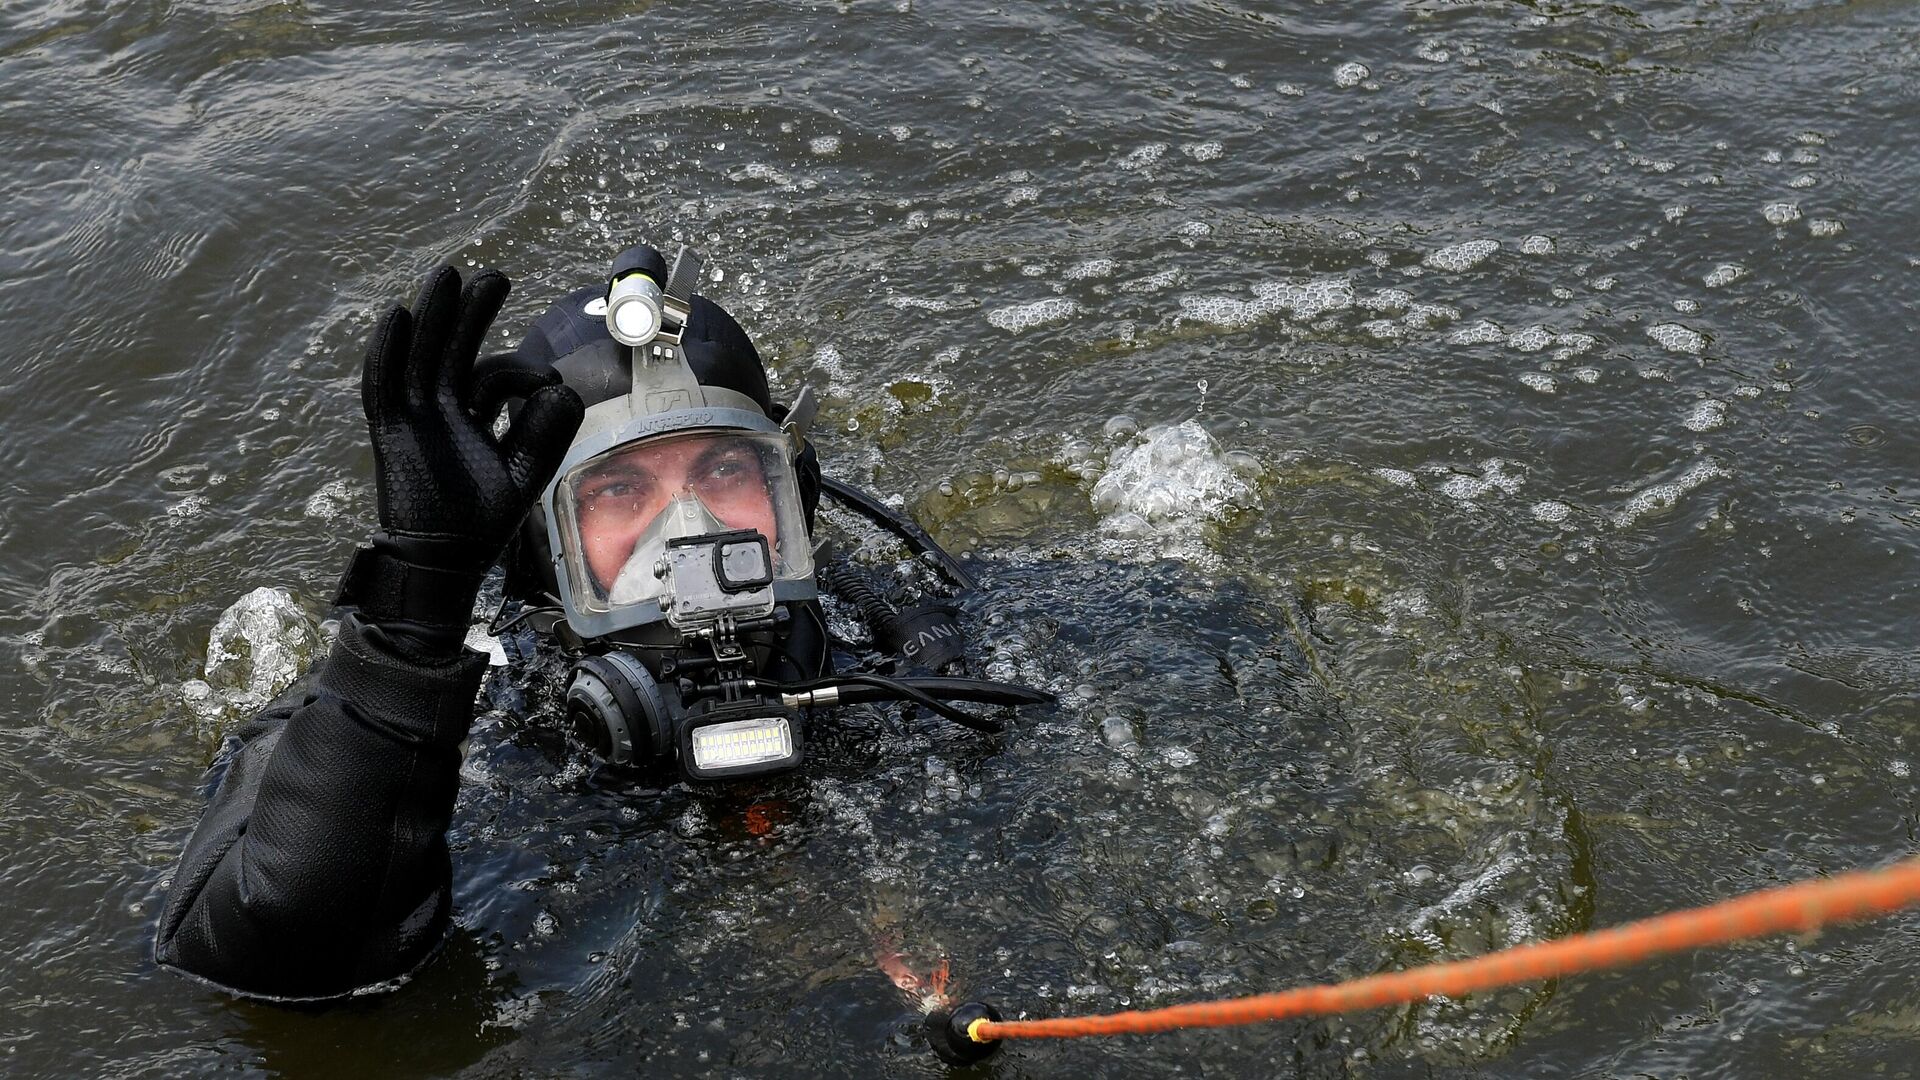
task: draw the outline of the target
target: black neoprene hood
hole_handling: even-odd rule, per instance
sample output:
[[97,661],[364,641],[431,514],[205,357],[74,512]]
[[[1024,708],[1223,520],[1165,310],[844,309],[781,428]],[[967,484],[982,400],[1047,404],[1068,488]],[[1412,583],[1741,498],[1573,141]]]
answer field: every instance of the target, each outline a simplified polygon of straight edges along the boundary
[[[603,286],[585,286],[554,303],[534,323],[515,351],[528,365],[553,365],[588,407],[629,392],[631,383],[627,348],[613,339],[601,315],[587,313],[588,305],[606,295]],[[730,314],[698,293],[691,298],[690,312],[681,343],[689,368],[700,384],[728,388],[751,398],[770,416],[774,410],[763,364],[747,333]]]

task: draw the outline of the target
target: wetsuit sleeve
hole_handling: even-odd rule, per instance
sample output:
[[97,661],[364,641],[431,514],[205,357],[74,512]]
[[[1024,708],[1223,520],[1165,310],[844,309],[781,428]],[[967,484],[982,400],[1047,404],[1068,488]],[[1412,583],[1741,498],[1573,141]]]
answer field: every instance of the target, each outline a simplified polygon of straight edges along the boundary
[[463,651],[444,661],[411,658],[380,630],[349,612],[330,655],[291,691],[250,721],[172,878],[154,950],[157,962],[237,994],[280,1000],[313,1000],[341,996],[407,974],[428,958],[444,937],[450,915],[450,861],[446,843],[461,757],[486,657]]

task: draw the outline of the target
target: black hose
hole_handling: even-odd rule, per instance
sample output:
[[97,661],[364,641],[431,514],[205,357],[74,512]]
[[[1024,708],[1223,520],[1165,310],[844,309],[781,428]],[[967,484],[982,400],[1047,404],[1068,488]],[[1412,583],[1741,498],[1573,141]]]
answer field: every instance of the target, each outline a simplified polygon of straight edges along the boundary
[[925,691],[899,680],[866,673],[846,673],[808,682],[788,684],[772,684],[783,693],[800,693],[828,689],[838,690],[840,700],[847,703],[857,703],[886,700],[905,700],[921,706],[962,726],[987,734],[1001,734],[1005,726],[995,719],[977,716],[941,702]]
[[1058,700],[1052,693],[1021,685],[992,680],[956,677],[912,676],[895,680],[942,699],[1014,706],[1048,704]]

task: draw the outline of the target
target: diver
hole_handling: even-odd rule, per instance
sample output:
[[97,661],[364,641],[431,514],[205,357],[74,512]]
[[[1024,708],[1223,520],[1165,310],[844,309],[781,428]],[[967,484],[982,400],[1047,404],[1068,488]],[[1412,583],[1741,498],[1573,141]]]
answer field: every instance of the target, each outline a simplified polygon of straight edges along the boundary
[[[865,493],[823,476],[807,432],[815,407],[805,391],[788,407],[773,402],[762,362],[744,329],[721,307],[693,292],[701,261],[684,248],[670,269],[658,250],[640,245],[617,256],[606,278],[552,303],[513,352],[478,360],[481,343],[510,290],[506,277],[487,269],[465,284],[451,266],[430,274],[413,308],[392,307],[376,326],[362,368],[362,397],[374,453],[379,531],[355,552],[339,587],[340,630],[327,657],[228,739],[212,771],[214,793],[172,876],[154,946],[157,963],[232,993],[278,1001],[319,1001],[386,987],[429,961],[451,926],[452,865],[446,839],[466,740],[488,657],[465,647],[481,586],[498,564],[514,615],[492,629],[524,621],[572,663],[562,711],[577,737],[615,767],[674,771],[693,784],[749,779],[799,767],[810,716],[833,705],[902,700],[981,731],[1000,731],[999,721],[950,704],[1029,705],[1052,699],[1040,690],[948,673],[965,663],[957,605],[938,596],[902,609],[858,566],[828,554],[813,533],[823,491],[896,536],[944,574],[957,594],[973,584],[967,572],[923,532]],[[822,606],[822,585],[865,620],[880,661],[839,671]]]

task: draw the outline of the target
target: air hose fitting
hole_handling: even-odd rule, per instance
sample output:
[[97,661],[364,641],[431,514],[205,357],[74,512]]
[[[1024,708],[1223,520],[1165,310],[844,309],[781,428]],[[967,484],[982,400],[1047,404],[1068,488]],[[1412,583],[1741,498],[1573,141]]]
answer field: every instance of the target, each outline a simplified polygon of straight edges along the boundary
[[999,1040],[976,1041],[969,1032],[970,1026],[980,1020],[1002,1021],[1002,1015],[988,1003],[974,1001],[960,1004],[950,1010],[940,1009],[929,1014],[926,1021],[926,1029],[930,1045],[937,1056],[950,1065],[967,1066],[984,1060],[999,1050]]

